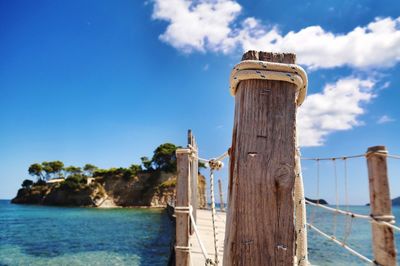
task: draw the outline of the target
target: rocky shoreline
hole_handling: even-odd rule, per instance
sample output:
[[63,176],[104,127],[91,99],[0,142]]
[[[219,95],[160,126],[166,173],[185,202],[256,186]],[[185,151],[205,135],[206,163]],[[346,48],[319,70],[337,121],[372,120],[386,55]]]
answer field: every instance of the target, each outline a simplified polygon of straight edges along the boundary
[[[81,184],[78,186],[68,186],[65,181],[57,183],[45,183],[35,184],[28,188],[22,188],[18,191],[17,195],[11,202],[15,204],[30,204],[56,206],[70,206],[89,207],[106,208],[129,207],[160,208],[165,208],[169,202],[175,198],[175,194],[176,174],[162,171],[156,171],[149,173],[140,173],[133,178],[127,179],[121,176],[115,175],[89,179],[86,184]],[[199,190],[204,192],[205,178],[199,174]]]

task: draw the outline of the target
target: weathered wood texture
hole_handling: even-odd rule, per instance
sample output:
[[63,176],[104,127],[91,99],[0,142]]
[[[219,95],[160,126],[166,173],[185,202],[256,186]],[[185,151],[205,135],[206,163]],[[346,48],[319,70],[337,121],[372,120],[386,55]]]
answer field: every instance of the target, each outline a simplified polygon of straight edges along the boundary
[[[228,192],[229,202],[227,216],[224,257],[224,265],[250,265],[254,266],[265,265],[293,265],[295,249],[294,203],[293,198],[295,175],[295,158],[296,102],[296,87],[292,84],[280,81],[248,80],[239,84],[235,100],[235,112],[230,164],[230,175]],[[295,55],[258,52],[251,51],[244,54],[243,59],[248,59],[287,63],[295,63]]]
[[[367,152],[367,159],[369,182],[371,214],[375,217],[379,217],[385,216],[389,218],[387,221],[391,221],[390,216],[392,216],[392,210],[387,169],[387,158],[382,152],[387,152],[385,146],[377,146],[373,147],[370,147]],[[396,252],[393,229],[389,227],[376,224],[371,222],[372,228],[373,247],[375,260],[379,265],[388,266],[396,265]]]
[[[176,151],[177,163],[177,168],[178,176],[177,174],[176,195],[176,207],[189,207],[190,193],[190,171],[189,167],[190,161],[190,149],[179,149]],[[179,247],[189,247],[189,229],[190,219],[188,213],[180,212],[179,211],[175,213],[176,217],[176,247],[175,251],[176,257],[176,266],[188,266],[190,261],[190,254],[187,250],[183,250]]]
[[[193,209],[193,216],[196,222],[198,203],[198,153],[198,149],[197,144],[191,130],[189,130],[188,133],[188,148],[192,149],[193,155],[190,160],[190,188],[191,186],[190,195],[191,195],[190,200],[190,204],[192,205]],[[195,232],[191,224],[190,226],[190,231],[192,235]]]
[[224,211],[225,209],[223,197],[222,184],[222,183],[221,179],[218,179],[219,192],[220,198],[220,207],[221,211]]

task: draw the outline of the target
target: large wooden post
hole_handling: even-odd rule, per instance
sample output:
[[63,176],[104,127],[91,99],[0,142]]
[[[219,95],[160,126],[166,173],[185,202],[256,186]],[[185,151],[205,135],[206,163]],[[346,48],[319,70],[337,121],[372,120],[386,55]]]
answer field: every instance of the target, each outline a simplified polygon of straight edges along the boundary
[[222,182],[221,179],[218,179],[219,190],[220,200],[220,207],[221,211],[224,211],[225,210],[223,198],[222,186]]
[[176,151],[177,163],[177,174],[176,195],[176,205],[175,209],[176,221],[176,244],[175,248],[176,264],[178,266],[188,266],[190,261],[189,242],[189,235],[190,231],[189,228],[190,220],[188,210],[189,212],[190,200],[190,171],[189,167],[190,161],[190,149],[179,149]]
[[[376,146],[368,148],[367,159],[369,182],[371,215],[378,220],[389,222],[395,221],[392,212],[392,207],[387,170],[387,161],[386,157],[387,151],[385,146]],[[375,261],[378,265],[387,266],[396,265],[396,252],[393,229],[387,226],[374,223],[372,223],[372,228],[373,248]]]
[[[247,80],[241,82],[238,86],[235,98],[235,112],[232,144],[231,149],[229,187],[228,192],[229,202],[227,216],[224,255],[224,265],[250,265],[254,266],[269,265],[293,265],[295,253],[294,201],[293,197],[295,176],[296,128],[296,87],[292,84],[280,81],[256,80]],[[244,54],[242,60],[248,59],[284,63],[295,63],[295,55],[260,52],[251,51]]]

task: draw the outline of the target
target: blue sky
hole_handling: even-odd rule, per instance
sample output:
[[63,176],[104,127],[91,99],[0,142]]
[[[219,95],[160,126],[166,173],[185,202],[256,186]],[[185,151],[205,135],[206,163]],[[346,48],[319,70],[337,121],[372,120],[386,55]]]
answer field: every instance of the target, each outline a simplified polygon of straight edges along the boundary
[[[187,128],[191,128],[197,137],[202,157],[212,157],[222,153],[230,146],[234,106],[234,100],[229,93],[228,77],[232,66],[239,61],[244,50],[251,49],[274,51],[297,52],[299,64],[307,69],[310,81],[308,98],[299,110],[298,124],[302,147],[302,154],[307,157],[361,154],[370,146],[384,144],[393,154],[400,154],[400,143],[398,139],[400,110],[398,105],[400,78],[400,4],[395,1],[272,1],[206,0],[102,1],[0,0],[0,198],[13,198],[23,179],[28,178],[27,169],[31,163],[60,159],[67,165],[80,165],[92,163],[100,167],[125,166],[138,162],[142,155],[150,156],[158,144],[169,142],[185,145]],[[357,204],[368,202],[368,184],[365,159],[356,159],[348,163],[350,201]],[[332,164],[321,164],[321,197],[334,201]],[[303,170],[307,195],[312,197],[315,193],[315,165],[305,161]],[[399,161],[389,160],[392,196],[400,196],[400,172]],[[344,197],[343,166],[339,161],[337,167],[342,202]],[[226,188],[227,174],[225,169],[220,175]]]

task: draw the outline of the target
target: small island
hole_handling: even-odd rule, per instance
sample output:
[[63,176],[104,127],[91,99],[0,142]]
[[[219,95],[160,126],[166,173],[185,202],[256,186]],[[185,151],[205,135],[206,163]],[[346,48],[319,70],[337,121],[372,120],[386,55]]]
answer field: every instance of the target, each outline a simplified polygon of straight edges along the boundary
[[[392,202],[392,206],[400,206],[400,196],[398,197],[397,197],[391,200]],[[370,203],[368,203],[364,206],[370,206]]]
[[[82,167],[72,166],[65,167],[63,162],[59,161],[36,163],[29,166],[28,173],[32,176],[36,177],[36,181],[25,179],[12,203],[19,204],[32,204],[66,206],[107,207],[131,207],[135,206],[148,207],[164,207],[175,198],[176,172],[176,162],[175,151],[179,147],[171,143],[165,143],[156,148],[151,159],[147,157],[141,157],[141,164],[132,164],[129,168],[118,167],[120,168],[101,169],[91,164],[87,164]],[[199,205],[205,205],[205,177],[200,174],[198,183],[199,191]]]
[[392,205],[395,206],[400,206],[400,195],[399,197],[392,199]]
[[328,205],[328,202],[326,200],[322,199],[312,199],[305,197],[306,200],[313,203],[317,204]]

